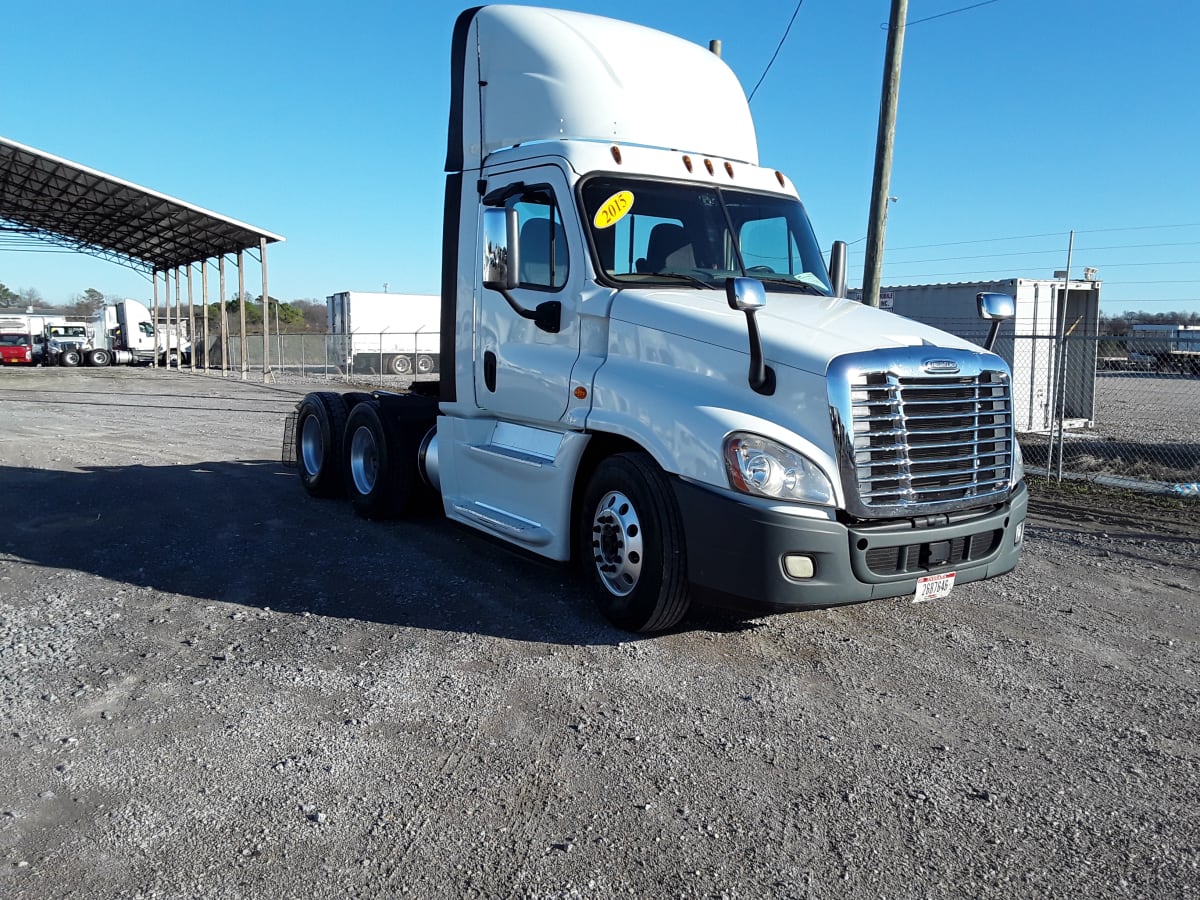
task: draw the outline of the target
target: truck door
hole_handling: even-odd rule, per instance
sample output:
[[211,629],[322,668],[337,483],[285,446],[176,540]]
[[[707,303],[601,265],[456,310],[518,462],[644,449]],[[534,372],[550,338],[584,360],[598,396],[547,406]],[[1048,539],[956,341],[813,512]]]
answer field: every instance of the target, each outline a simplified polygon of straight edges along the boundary
[[518,287],[509,292],[521,307],[532,309],[544,301],[557,300],[562,304],[561,326],[557,334],[541,330],[530,320],[517,316],[499,293],[476,286],[475,396],[478,406],[502,418],[547,423],[559,421],[567,408],[571,372],[579,353],[578,299],[584,271],[583,244],[571,194],[561,171],[549,165],[488,177],[488,193],[510,187],[513,191],[504,204],[517,211],[519,223]]

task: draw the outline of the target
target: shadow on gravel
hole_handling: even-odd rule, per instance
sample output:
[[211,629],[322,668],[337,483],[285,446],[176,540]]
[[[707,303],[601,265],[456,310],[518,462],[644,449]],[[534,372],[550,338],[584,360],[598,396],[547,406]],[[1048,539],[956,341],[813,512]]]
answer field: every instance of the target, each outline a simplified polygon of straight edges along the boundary
[[608,626],[566,567],[533,562],[467,533],[438,517],[413,522],[373,523],[358,519],[345,502],[312,500],[301,490],[294,472],[273,461],[222,462],[187,465],[99,467],[70,472],[0,466],[10,517],[0,532],[0,550],[38,566],[88,572],[116,582],[209,601],[229,602],[295,614],[308,613],[441,631],[484,634],[513,640],[574,645],[612,645],[637,638]]

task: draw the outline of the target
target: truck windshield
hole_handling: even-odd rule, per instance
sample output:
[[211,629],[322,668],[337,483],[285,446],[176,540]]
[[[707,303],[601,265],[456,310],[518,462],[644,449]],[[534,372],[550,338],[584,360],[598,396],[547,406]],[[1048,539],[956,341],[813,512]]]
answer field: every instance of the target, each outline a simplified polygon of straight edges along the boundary
[[769,288],[825,295],[832,294],[825,264],[801,203],[790,197],[684,183],[667,183],[605,176],[589,179],[581,189],[584,212],[602,279],[616,283],[689,284],[699,287],[723,287],[726,277],[747,275],[763,280]]
[[0,336],[0,345],[15,346],[30,346],[30,336],[18,333],[2,333]]

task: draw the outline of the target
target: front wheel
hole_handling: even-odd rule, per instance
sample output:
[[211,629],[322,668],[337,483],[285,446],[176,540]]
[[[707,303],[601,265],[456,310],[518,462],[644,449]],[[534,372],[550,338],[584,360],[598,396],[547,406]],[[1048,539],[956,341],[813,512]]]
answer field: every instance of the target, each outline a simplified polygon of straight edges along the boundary
[[76,367],[80,365],[82,360],[82,355],[79,350],[70,349],[62,351],[59,355],[58,360],[59,366],[70,367]]
[[677,624],[686,613],[690,603],[683,525],[673,492],[664,472],[647,453],[622,453],[604,460],[597,468],[588,485],[580,512],[578,555],[593,584],[597,604],[608,619],[620,628],[643,633],[665,630]]

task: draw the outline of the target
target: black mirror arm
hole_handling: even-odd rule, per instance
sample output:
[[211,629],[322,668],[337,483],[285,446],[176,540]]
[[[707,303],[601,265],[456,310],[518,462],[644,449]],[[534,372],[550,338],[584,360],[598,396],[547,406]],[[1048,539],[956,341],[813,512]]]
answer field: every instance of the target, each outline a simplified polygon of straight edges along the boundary
[[503,297],[515,313],[525,319],[533,321],[536,327],[548,333],[558,333],[561,326],[561,302],[556,300],[542,302],[534,309],[530,310],[519,305],[507,289],[491,286],[495,290]]
[[747,319],[750,357],[749,385],[755,392],[769,396],[775,392],[775,371],[765,364],[765,359],[755,317],[755,309],[744,310]]
[[998,336],[999,330],[1002,324],[1002,320],[995,319],[991,321],[990,329],[984,344],[984,349],[990,352],[992,350]]

